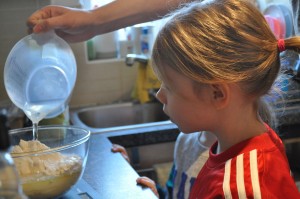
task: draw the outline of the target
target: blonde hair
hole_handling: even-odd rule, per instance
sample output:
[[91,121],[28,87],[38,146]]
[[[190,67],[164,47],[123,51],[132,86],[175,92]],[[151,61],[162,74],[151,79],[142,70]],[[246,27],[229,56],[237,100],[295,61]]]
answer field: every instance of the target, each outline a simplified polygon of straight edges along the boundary
[[[153,47],[152,57],[154,70],[159,77],[164,77],[164,64],[191,79],[197,83],[208,84],[224,82],[231,83],[238,83],[246,95],[256,98],[259,103],[260,97],[268,93],[277,77],[280,70],[280,53],[278,49],[277,40],[268,25],[264,17],[254,5],[246,1],[240,0],[211,0],[208,1],[193,3],[183,7],[172,15],[170,19],[159,32]],[[300,37],[285,39],[285,48],[298,51],[300,44]]]

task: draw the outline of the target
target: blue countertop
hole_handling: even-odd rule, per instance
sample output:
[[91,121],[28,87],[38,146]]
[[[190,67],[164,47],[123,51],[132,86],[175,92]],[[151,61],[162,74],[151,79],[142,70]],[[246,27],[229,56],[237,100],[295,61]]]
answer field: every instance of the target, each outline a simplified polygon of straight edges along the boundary
[[151,199],[157,198],[152,191],[148,188],[137,184],[136,181],[137,177],[139,177],[135,170],[131,166],[121,155],[120,153],[115,153],[111,152],[112,143],[105,136],[98,134],[93,134],[90,139],[90,147],[86,166],[85,171],[83,175],[83,179],[101,196],[101,199],[146,199],[144,198]]

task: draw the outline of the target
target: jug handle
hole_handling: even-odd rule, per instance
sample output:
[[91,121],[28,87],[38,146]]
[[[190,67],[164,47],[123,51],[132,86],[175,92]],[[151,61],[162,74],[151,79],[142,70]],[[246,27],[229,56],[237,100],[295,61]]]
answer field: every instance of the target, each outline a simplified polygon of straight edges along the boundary
[[49,41],[55,37],[57,37],[57,36],[54,30],[52,30],[42,33],[37,33],[39,34],[33,33],[31,35],[32,39],[36,41],[40,46],[44,45],[44,44],[49,42]]

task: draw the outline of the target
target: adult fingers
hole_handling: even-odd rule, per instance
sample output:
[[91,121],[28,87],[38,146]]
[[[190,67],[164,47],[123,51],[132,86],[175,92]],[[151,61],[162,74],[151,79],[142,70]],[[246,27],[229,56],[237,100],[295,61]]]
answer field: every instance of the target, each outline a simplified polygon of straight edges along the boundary
[[[26,23],[29,28],[33,28],[41,19],[44,19],[48,17],[44,15],[48,14],[47,13],[43,11],[45,10],[39,10],[35,12],[28,18]],[[47,16],[50,17],[52,16]]]
[[36,33],[43,32],[45,32],[52,29],[56,29],[63,28],[68,21],[69,20],[65,17],[61,16],[72,9],[60,6],[47,6],[43,8],[42,9],[35,12],[27,19],[27,25],[30,32],[30,30]]
[[56,17],[54,17],[46,19],[41,19],[33,28],[33,32],[35,33],[46,32],[53,29],[64,29],[64,28],[66,25],[66,21],[64,17],[60,16]]

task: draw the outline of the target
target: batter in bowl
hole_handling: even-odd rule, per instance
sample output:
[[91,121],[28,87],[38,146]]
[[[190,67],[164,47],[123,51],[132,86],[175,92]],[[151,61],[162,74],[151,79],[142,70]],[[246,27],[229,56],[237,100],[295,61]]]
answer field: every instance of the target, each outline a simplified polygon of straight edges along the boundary
[[63,154],[58,152],[52,153],[46,153],[39,155],[35,156],[31,156],[21,157],[14,158],[14,154],[26,153],[30,152],[45,151],[50,150],[50,148],[44,144],[37,140],[27,141],[21,140],[19,144],[13,147],[11,154],[14,159],[15,164],[22,182],[22,187],[25,194],[29,197],[35,199],[44,198],[54,198],[61,195],[68,190],[74,185],[80,176],[82,169],[82,160],[80,156],[71,154]]

